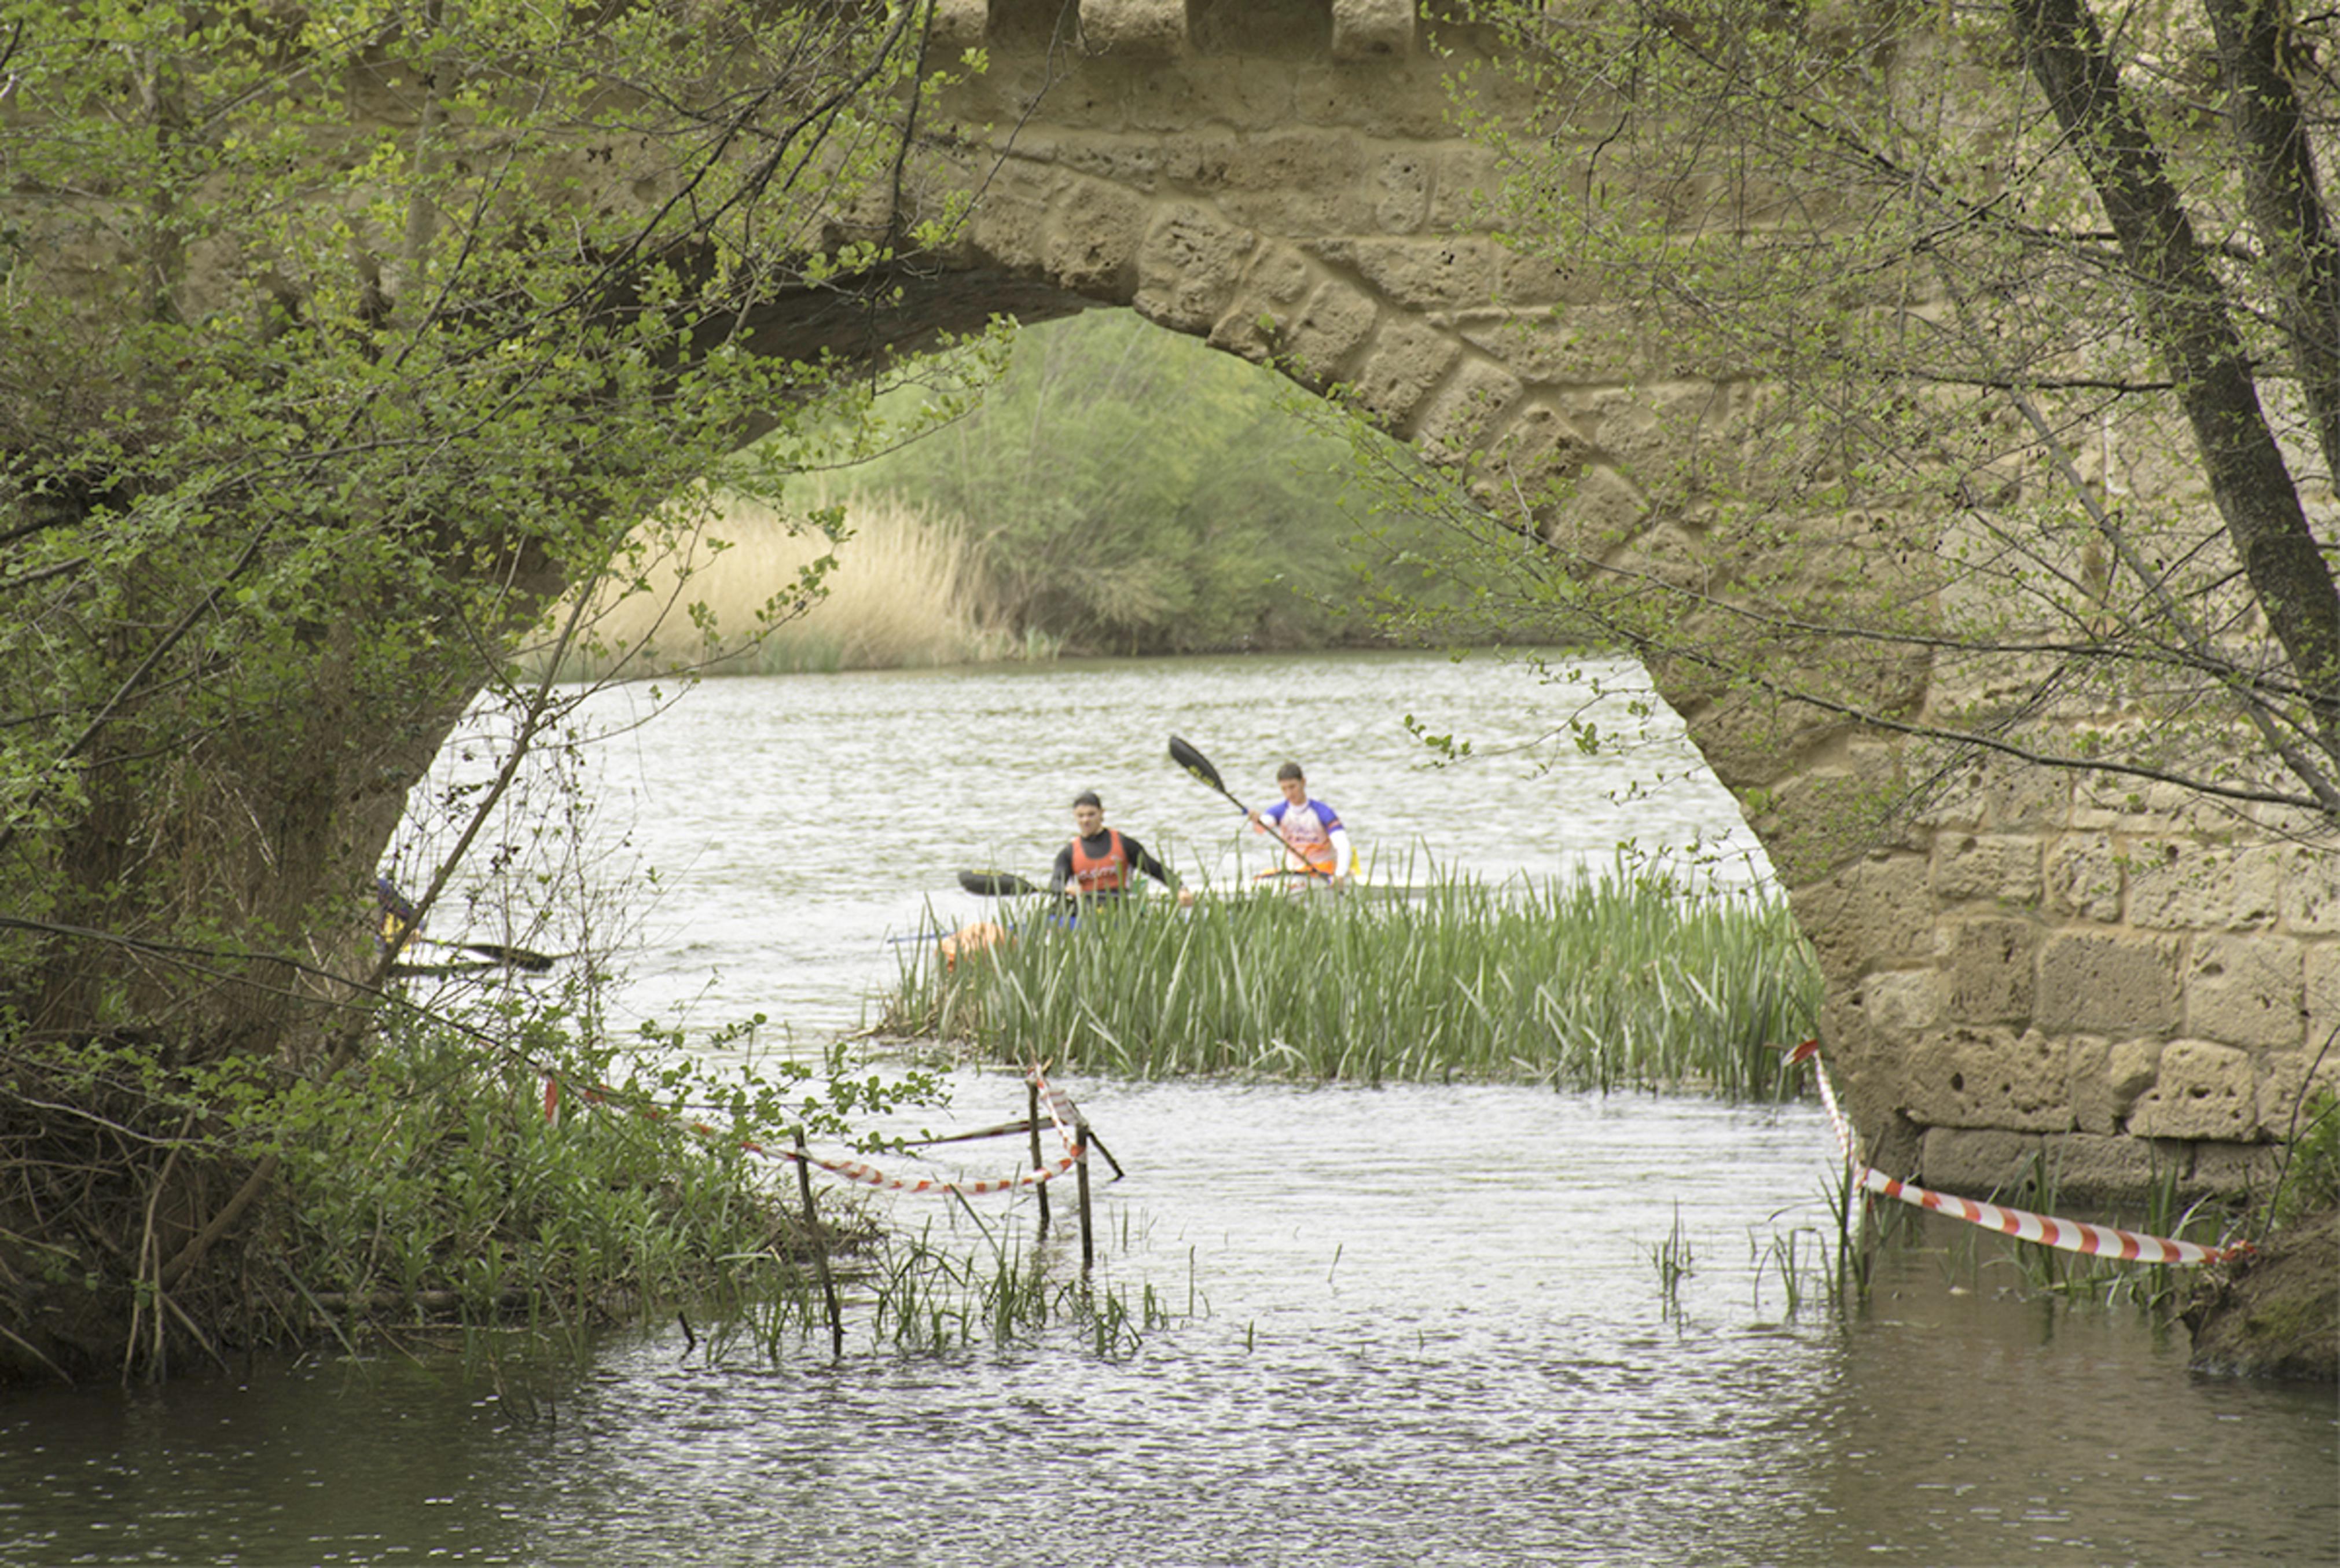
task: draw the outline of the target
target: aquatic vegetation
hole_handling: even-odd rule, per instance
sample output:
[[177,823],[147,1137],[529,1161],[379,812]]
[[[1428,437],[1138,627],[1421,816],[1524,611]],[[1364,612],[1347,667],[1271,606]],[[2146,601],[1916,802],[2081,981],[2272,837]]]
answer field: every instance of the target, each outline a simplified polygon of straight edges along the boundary
[[[1147,1335],[1198,1313],[1200,1304],[1191,1284],[1183,1311],[1154,1283],[1144,1283],[1134,1304],[1125,1287],[1063,1268],[1063,1250],[1037,1245],[1027,1252],[1013,1234],[972,1246],[954,1236],[937,1237],[932,1225],[917,1233],[888,1233],[874,1238],[857,1261],[844,1310],[847,1348],[905,1355],[947,1355],[987,1345],[996,1347],[1038,1344],[1059,1333],[1102,1359],[1120,1359],[1138,1353]],[[752,1259],[762,1274],[742,1311],[721,1322],[710,1339],[709,1355],[720,1357],[744,1342],[772,1363],[809,1345],[829,1355],[829,1325],[817,1277],[802,1260],[767,1251]]]
[[1072,931],[1051,925],[1044,908],[1026,907],[1016,940],[953,965],[929,951],[909,954],[884,1023],[888,1032],[967,1043],[1002,1063],[1046,1059],[1066,1068],[1143,1077],[1231,1073],[1313,1079],[1533,1082],[1562,1088],[1697,1087],[1740,1098],[1792,1098],[1796,1085],[1774,1047],[1809,1034],[1818,1008],[1818,970],[1780,900],[1752,892],[1690,892],[1671,878],[1618,867],[1566,879],[1493,885],[1461,878],[1435,883],[1405,898],[1205,898],[1183,916],[1145,907],[1091,917]]
[[[521,1323],[545,1333],[579,1334],[608,1324],[645,1321],[681,1305],[723,1316],[748,1308],[771,1260],[808,1258],[812,1241],[768,1163],[754,1157],[739,1136],[708,1136],[701,1116],[753,1130],[808,1118],[805,1065],[765,1064],[731,1080],[682,1063],[658,1073],[628,1073],[613,1046],[588,1046],[543,1019],[531,1022],[512,1049],[487,1049],[477,1037],[427,1018],[393,1018],[362,1071],[295,1087],[254,1109],[242,1146],[280,1160],[282,1197],[266,1210],[282,1273],[250,1284],[242,1342],[299,1341],[321,1326],[343,1336]],[[847,1083],[848,1100],[811,1118],[821,1136],[840,1136],[848,1111],[882,1107],[897,1095],[927,1092],[917,1077],[899,1087]],[[850,1208],[824,1214],[821,1242],[833,1250],[868,1243],[873,1228]],[[555,1116],[547,1115],[547,1076],[565,1085]],[[589,1097],[586,1086],[619,1085]]]
[[1695,1270],[1695,1249],[1683,1230],[1679,1202],[1674,1208],[1672,1227],[1667,1239],[1650,1247],[1650,1256],[1658,1275],[1664,1316],[1678,1320],[1681,1317],[1681,1285]]

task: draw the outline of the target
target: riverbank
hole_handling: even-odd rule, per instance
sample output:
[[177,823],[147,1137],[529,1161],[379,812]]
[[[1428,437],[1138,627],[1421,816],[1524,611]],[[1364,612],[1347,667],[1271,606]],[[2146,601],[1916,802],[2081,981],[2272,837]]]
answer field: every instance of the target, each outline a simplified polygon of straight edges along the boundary
[[2256,1255],[2201,1283],[2182,1315],[2192,1337],[2192,1365],[2201,1372],[2237,1377],[2340,1382],[2340,1206],[2305,1217],[2268,1237]]

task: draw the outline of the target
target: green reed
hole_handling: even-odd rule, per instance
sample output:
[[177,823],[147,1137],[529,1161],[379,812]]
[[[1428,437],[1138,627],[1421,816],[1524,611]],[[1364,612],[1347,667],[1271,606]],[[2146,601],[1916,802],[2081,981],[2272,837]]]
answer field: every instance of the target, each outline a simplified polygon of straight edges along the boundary
[[[2166,1313],[2182,1299],[2190,1271],[2165,1265],[2068,1252],[1966,1226],[1956,1226],[1944,1257],[1949,1276],[1979,1289],[1988,1270],[1997,1284],[2025,1295],[2109,1305],[2126,1302],[2148,1314]],[[2096,1212],[2091,1205],[2072,1205],[2062,1190],[2060,1168],[2043,1154],[2035,1153],[2021,1178],[1988,1195],[1988,1202],[2002,1202],[2059,1216],[2084,1218],[2154,1236],[2216,1245],[2233,1216],[2207,1198],[2184,1203],[2176,1168],[2162,1166],[2150,1176],[2138,1211]]]
[[1228,1073],[1306,1079],[1532,1082],[1565,1088],[1700,1087],[1738,1098],[1792,1097],[1796,1087],[1775,1047],[1810,1034],[1818,1007],[1818,972],[1782,902],[1746,892],[1688,894],[1671,878],[1620,868],[1535,884],[1440,881],[1406,898],[1373,900],[1334,894],[1203,899],[1182,914],[1155,903],[1092,915],[1066,931],[1043,902],[1011,905],[999,913],[1015,939],[950,967],[931,950],[908,957],[884,1024],[891,1032],[966,1042],[1003,1063],[1046,1059],[1069,1068],[1142,1077]]
[[[1040,1247],[1026,1252],[1012,1239],[973,1248],[957,1236],[937,1236],[930,1226],[925,1231],[882,1236],[857,1258],[846,1305],[847,1341],[887,1355],[947,1355],[987,1345],[994,1347],[1037,1344],[1053,1331],[1066,1333],[1102,1359],[1123,1359],[1141,1350],[1145,1335],[1197,1313],[1193,1289],[1184,1312],[1148,1283],[1134,1305],[1125,1290],[1108,1282],[1062,1273],[1062,1256]],[[828,1355],[829,1327],[811,1273],[788,1259],[768,1255],[768,1276],[742,1317],[709,1340],[710,1356],[727,1355],[743,1335],[761,1355],[777,1364],[792,1346],[814,1345]]]

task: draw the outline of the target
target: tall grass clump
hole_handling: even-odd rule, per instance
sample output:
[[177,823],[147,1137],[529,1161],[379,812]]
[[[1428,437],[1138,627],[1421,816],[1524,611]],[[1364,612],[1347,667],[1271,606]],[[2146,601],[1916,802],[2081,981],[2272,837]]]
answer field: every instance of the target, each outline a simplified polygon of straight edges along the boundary
[[[711,521],[688,541],[639,561],[594,588],[586,611],[590,630],[562,656],[558,674],[568,680],[697,670],[712,674],[759,674],[929,666],[1049,655],[1051,645],[1008,633],[990,605],[963,521],[891,496],[852,496],[835,501],[836,531],[741,499],[718,500]],[[522,667],[540,676],[546,654]]]
[[1231,1073],[1319,1079],[1520,1081],[1571,1087],[1700,1087],[1735,1097],[1790,1097],[1796,1091],[1773,1047],[1809,1034],[1818,1009],[1818,970],[1780,901],[1750,893],[1688,893],[1671,877],[1617,867],[1569,878],[1501,887],[1449,879],[1403,899],[1373,900],[1338,896],[1205,898],[1184,915],[1147,905],[1092,914],[1068,930],[1037,904],[1009,917],[1016,939],[951,964],[935,953],[908,955],[886,1024],[896,1032],[968,1042],[1000,1062],[1047,1059],[1067,1067],[1145,1077]]

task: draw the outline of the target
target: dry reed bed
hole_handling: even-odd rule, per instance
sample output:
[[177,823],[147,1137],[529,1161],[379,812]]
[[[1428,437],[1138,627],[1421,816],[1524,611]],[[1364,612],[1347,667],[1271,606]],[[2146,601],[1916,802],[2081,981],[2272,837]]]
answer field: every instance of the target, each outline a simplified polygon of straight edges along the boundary
[[[672,524],[654,524],[637,536],[643,561],[595,590],[586,616],[589,636],[560,655],[560,679],[585,680],[699,669],[709,673],[747,674],[931,666],[1048,655],[1053,650],[1009,633],[987,600],[964,523],[888,497],[842,497],[846,537],[834,543],[822,529],[735,498],[720,501],[708,524],[666,541]],[[521,668],[539,675],[555,651],[549,639],[522,652]],[[565,603],[547,626],[558,627],[570,608]]]

